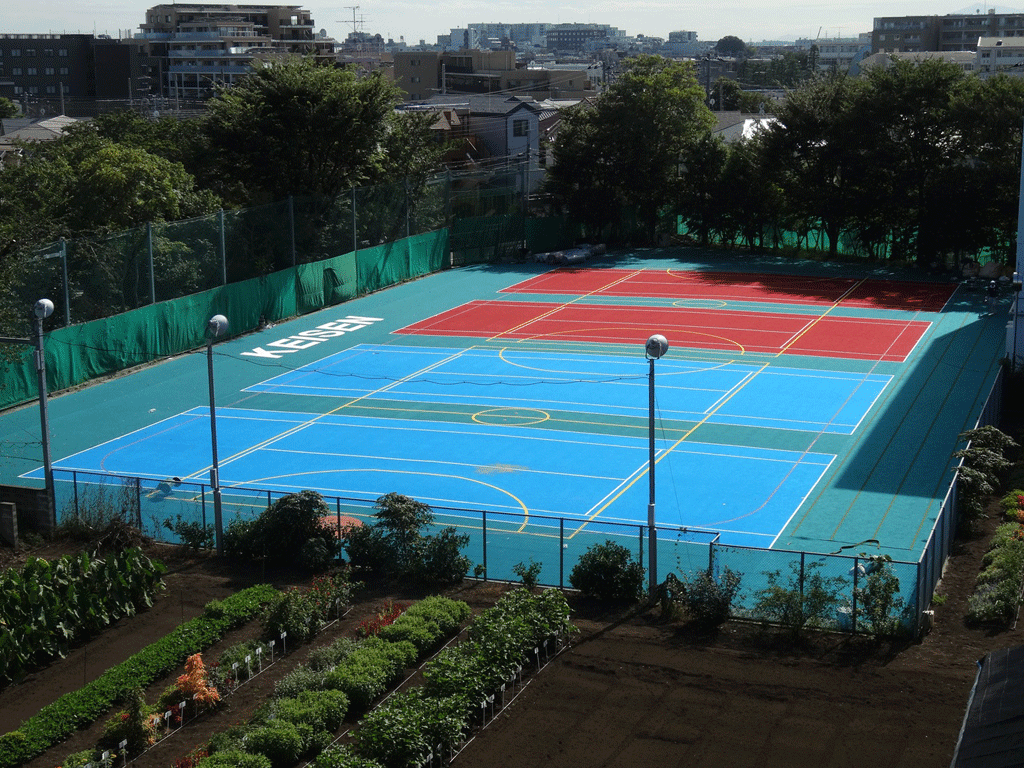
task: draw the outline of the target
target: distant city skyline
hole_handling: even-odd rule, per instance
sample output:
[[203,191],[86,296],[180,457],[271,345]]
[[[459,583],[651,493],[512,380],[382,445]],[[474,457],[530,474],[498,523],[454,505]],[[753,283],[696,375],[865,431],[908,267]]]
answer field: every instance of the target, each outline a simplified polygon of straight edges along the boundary
[[[727,0],[722,5],[691,1],[643,0],[627,4],[602,0],[584,5],[552,0],[499,0],[489,3],[467,0],[437,4],[420,0],[347,0],[358,7],[331,5],[318,0],[300,5],[311,12],[317,32],[321,29],[341,41],[353,28],[353,15],[359,30],[412,44],[435,43],[438,35],[478,22],[525,23],[602,23],[624,30],[627,34],[667,38],[670,31],[683,30],[696,31],[700,40],[712,42],[731,34],[749,42],[780,40],[849,37],[870,31],[874,17],[986,12],[993,7],[997,13],[1021,13],[1020,9],[981,2],[966,6],[944,5],[931,0],[864,1],[841,4],[795,0]],[[97,2],[42,0],[33,3],[8,0],[0,17],[0,33],[91,33],[115,36],[135,34],[144,19],[146,9],[159,3],[145,0],[101,0]],[[252,4],[272,5],[266,1]]]

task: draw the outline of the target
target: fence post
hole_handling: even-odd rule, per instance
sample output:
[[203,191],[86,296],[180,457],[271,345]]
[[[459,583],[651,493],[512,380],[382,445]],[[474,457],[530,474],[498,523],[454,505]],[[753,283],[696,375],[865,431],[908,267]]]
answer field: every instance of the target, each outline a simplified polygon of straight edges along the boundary
[[407,175],[403,180],[405,200],[405,235],[407,239],[411,234],[410,221],[409,181]]
[[805,553],[801,552],[800,557],[799,587],[801,601],[802,602],[804,595],[805,564]]
[[708,572],[709,576],[713,575],[714,569],[714,550],[715,542],[713,539],[709,544]]
[[135,478],[136,504],[136,520],[139,530],[142,531],[141,508],[142,505],[141,500],[142,497],[141,492],[141,478]]
[[481,511],[482,521],[482,561],[484,572],[484,581],[488,581],[487,562],[487,524],[486,511]]
[[207,524],[206,509],[206,489],[205,484],[201,484],[201,505],[202,521],[204,532],[206,529]]
[[226,249],[225,224],[224,209],[219,209],[218,217],[219,227],[220,253],[221,259],[222,281],[223,286],[227,284]]
[[147,247],[149,277],[149,281],[151,304],[155,304],[157,300],[155,292],[155,280],[154,267],[153,246],[152,223],[148,221],[146,225]]
[[642,570],[644,566],[644,530],[645,526],[641,525],[638,526],[639,542],[638,546],[639,556],[639,563]]
[[559,518],[559,587],[564,589],[564,582],[563,578],[564,570],[564,518]]
[[78,517],[80,516],[79,507],[79,498],[77,480],[77,471],[72,471],[74,502],[75,516]]
[[857,634],[857,595],[859,571],[859,558],[854,556],[853,581],[851,620],[851,630],[852,634]]

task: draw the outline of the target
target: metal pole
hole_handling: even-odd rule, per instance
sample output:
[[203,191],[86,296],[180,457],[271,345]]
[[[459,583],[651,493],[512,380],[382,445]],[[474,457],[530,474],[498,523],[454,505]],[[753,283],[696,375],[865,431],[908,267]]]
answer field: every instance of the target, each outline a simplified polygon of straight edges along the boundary
[[655,521],[655,358],[650,356],[649,363],[649,494],[648,517],[649,553],[649,592],[652,599],[656,598],[657,588],[657,551]]
[[209,396],[212,459],[210,474],[214,505],[216,553],[223,556],[223,530],[222,503],[219,476],[219,468],[217,446],[213,349],[214,340],[222,333],[227,330],[228,320],[222,315],[216,315],[209,321],[207,333],[208,338],[207,343]]
[[66,240],[62,237],[60,240],[61,249],[60,253],[61,257],[64,300],[64,306],[65,326],[70,326],[70,291],[68,281],[67,256],[67,251]]
[[49,441],[47,385],[43,328],[43,320],[52,314],[53,304],[47,299],[41,299],[36,302],[33,312],[35,317],[35,352],[39,394],[41,433],[44,467],[45,490],[48,509],[49,523],[52,529],[56,529],[56,514],[54,484]]
[[151,304],[155,304],[157,300],[155,290],[155,281],[154,268],[153,249],[152,226],[151,222],[147,222],[146,226],[147,238],[148,268],[149,266],[149,283],[151,300]]

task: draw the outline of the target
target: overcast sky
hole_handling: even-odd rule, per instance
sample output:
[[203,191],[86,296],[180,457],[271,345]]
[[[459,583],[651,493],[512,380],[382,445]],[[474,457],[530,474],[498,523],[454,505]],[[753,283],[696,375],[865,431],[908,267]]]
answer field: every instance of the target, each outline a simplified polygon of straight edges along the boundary
[[[605,23],[620,28],[630,35],[641,34],[665,38],[674,30],[696,31],[701,41],[716,41],[726,35],[735,35],[748,42],[779,39],[851,37],[871,30],[874,17],[982,12],[995,6],[997,12],[1021,12],[1015,7],[977,3],[965,6],[933,0],[891,0],[887,2],[803,2],[799,0],[632,0],[489,0],[347,0],[351,6],[327,4],[338,0],[312,0],[301,5],[311,11],[316,30],[325,29],[329,35],[342,40],[353,27],[353,14],[360,30],[411,43],[421,40],[434,44],[438,35],[470,23],[491,22]],[[137,33],[147,8],[157,4],[154,0],[0,0],[0,33],[41,33],[82,32],[116,36]]]

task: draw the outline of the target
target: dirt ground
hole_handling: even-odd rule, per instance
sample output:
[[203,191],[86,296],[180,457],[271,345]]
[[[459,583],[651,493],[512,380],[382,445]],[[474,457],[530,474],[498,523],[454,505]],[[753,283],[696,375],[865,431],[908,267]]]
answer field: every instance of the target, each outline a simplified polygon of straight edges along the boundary
[[[1024,643],[1022,629],[967,628],[962,620],[987,539],[999,520],[992,516],[977,537],[957,547],[938,593],[946,599],[937,607],[934,628],[921,641],[896,645],[837,635],[814,635],[798,645],[755,625],[731,622],[712,633],[661,619],[656,608],[645,613],[611,612],[575,599],[573,620],[580,629],[571,646],[530,682],[521,695],[472,740],[454,762],[462,767],[564,768],[637,765],[723,767],[942,766],[950,763],[979,658],[991,650]],[[8,732],[62,693],[75,689],[200,612],[204,603],[254,583],[302,584],[302,576],[236,568],[212,558],[184,558],[172,547],[155,547],[153,554],[168,564],[167,589],[150,610],[120,623],[60,661],[0,691],[0,732]],[[226,701],[223,707],[163,741],[136,761],[138,768],[167,767],[218,731],[246,719],[279,679],[305,658],[311,646],[293,652]],[[341,635],[353,636],[359,621],[374,614],[389,599],[411,597],[379,591],[361,593],[351,614],[317,638],[318,645]],[[55,768],[67,754],[95,745],[102,721],[27,764],[31,768]],[[491,604],[505,587],[469,581],[449,594],[480,610]],[[208,659],[257,630],[252,626],[233,633],[204,655]],[[146,698],[152,702],[170,680],[151,685]],[[0,567],[14,561],[10,552],[0,551]],[[41,557],[59,554],[52,546],[34,552]]]

